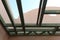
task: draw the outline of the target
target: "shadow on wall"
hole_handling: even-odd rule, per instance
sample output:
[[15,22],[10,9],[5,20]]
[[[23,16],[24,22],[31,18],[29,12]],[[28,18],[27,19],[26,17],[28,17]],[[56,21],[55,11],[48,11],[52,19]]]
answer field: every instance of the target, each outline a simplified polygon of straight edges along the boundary
[[8,36],[5,30],[4,30],[2,25],[1,24],[0,22],[0,40],[8,40]]

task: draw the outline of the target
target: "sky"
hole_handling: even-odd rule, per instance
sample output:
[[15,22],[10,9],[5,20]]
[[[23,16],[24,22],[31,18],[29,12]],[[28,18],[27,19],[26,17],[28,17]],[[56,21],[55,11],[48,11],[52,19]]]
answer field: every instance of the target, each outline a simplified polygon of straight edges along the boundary
[[[23,13],[25,13],[33,9],[35,9],[39,7],[39,4],[40,0],[21,0],[22,3]],[[16,0],[9,0],[8,2],[10,6],[12,13],[13,16],[16,20],[19,16],[19,14],[16,2]],[[60,7],[60,0],[48,0],[47,5],[47,7]]]
[[25,13],[33,9],[35,9],[39,7],[40,0],[21,0],[22,3],[23,13]]

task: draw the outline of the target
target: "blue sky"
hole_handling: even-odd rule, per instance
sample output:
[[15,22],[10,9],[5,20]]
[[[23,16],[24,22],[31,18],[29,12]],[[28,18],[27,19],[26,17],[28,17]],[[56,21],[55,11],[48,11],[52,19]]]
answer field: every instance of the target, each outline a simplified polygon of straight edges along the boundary
[[[35,9],[39,7],[39,4],[40,0],[21,0],[22,3],[23,13],[25,13],[33,9]],[[12,11],[13,15],[14,18],[18,18],[19,14],[17,7],[16,0],[9,0],[9,4]]]
[[[39,4],[40,0],[21,0],[22,3],[23,13],[25,13],[33,9],[35,9],[39,7]],[[16,2],[16,0],[9,0],[9,4],[12,11],[12,14],[15,19],[18,18],[19,14]],[[47,6],[52,7],[60,7],[60,1],[58,0],[48,0],[47,5]]]
[[39,7],[40,0],[21,0],[22,4],[23,12],[25,13],[31,10],[35,9]]
[[12,14],[15,19],[19,17],[19,14],[16,2],[16,0],[9,0],[9,4],[12,12]]

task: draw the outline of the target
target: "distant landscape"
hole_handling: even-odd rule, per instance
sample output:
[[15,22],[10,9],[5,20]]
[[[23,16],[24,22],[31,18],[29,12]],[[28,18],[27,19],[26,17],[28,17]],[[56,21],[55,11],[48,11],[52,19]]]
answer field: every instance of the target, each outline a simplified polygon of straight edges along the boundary
[[[36,23],[37,19],[38,12],[38,8],[36,9],[31,10],[26,13],[24,13],[24,19],[25,23]],[[60,23],[60,15],[59,15],[55,17],[50,16],[47,14],[48,15],[45,14],[43,19],[43,23]],[[47,7],[46,10],[60,10],[60,8],[56,7]],[[19,19],[18,17],[17,21]]]

